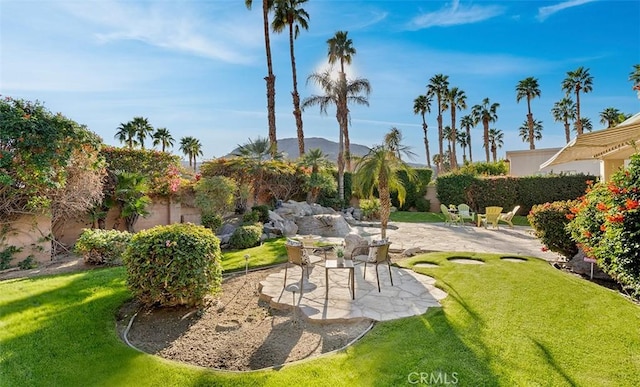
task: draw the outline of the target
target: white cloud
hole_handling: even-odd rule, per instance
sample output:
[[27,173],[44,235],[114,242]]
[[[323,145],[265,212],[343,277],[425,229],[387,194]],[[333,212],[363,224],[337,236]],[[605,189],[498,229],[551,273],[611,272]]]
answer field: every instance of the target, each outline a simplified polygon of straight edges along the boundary
[[415,17],[410,21],[409,29],[422,29],[439,26],[443,27],[466,24],[471,24],[483,21],[500,15],[504,13],[504,9],[500,6],[490,5],[485,6],[481,5],[460,5],[458,0],[454,0],[449,8],[443,8],[437,11],[422,14]]
[[566,9],[596,1],[598,0],[570,0],[550,6],[541,7],[538,9],[538,13],[537,18],[539,21],[543,21],[553,14]]

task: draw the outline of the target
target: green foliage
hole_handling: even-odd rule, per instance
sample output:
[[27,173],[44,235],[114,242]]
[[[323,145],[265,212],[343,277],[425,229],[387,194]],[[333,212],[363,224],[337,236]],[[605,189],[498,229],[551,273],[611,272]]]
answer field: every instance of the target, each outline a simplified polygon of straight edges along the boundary
[[436,190],[439,201],[446,204],[456,204],[466,203],[467,199],[466,192],[468,188],[476,179],[475,175],[463,174],[452,174],[439,175],[436,180]]
[[519,204],[517,178],[511,177],[488,177],[474,179],[471,185],[467,188],[466,193],[467,199],[462,202],[448,203],[451,204],[456,204],[466,203],[472,208],[483,213],[486,206],[500,206],[504,208],[505,212],[511,210],[515,205]]
[[243,215],[242,220],[243,225],[251,225],[259,222],[260,214],[258,211],[253,210],[248,212]]
[[33,102],[5,97],[0,100],[0,219],[6,220],[25,212],[41,212],[49,210],[53,196],[65,187],[68,173],[67,168],[75,151],[96,152],[100,148],[101,139],[95,134],[84,127],[60,114],[54,114],[49,111],[38,101]]
[[218,238],[209,229],[191,224],[175,224],[167,226],[158,226],[151,229],[141,231],[134,235],[124,255],[124,261],[127,268],[128,286],[136,298],[148,306],[156,304],[163,306],[188,305],[202,305],[206,296],[221,290],[221,255]]
[[202,226],[212,230],[214,233],[219,229],[223,222],[223,220],[221,216],[217,214],[211,213],[203,213],[201,216],[201,222]]
[[84,229],[78,240],[76,242],[74,248],[74,252],[83,256],[85,263],[92,264],[102,264],[111,265],[120,264],[122,256],[131,240],[132,234],[125,231],[94,229]]
[[338,198],[337,186],[338,176],[337,170],[333,170],[332,173],[335,183],[322,189],[318,198],[317,203],[325,207],[330,207],[336,210],[340,210],[348,206],[350,199],[353,195],[352,186],[352,173],[344,171],[344,189],[345,201]]
[[236,249],[244,249],[253,247],[259,245],[263,231],[263,225],[258,223],[243,225],[235,229],[229,240],[229,244],[231,248]]
[[568,227],[572,236],[579,244],[587,256],[597,259],[598,265],[607,273],[614,278],[634,297],[640,299],[640,154],[635,154],[631,158],[628,168],[615,173],[610,181],[597,183],[589,189],[581,202],[573,208],[570,217],[575,216]]
[[430,200],[427,199],[423,197],[419,197],[417,198],[416,199],[415,206],[418,212],[426,212],[430,211]]
[[238,188],[236,182],[231,178],[223,176],[213,176],[211,177],[203,177],[194,185],[195,195],[195,205],[200,209],[203,214],[219,214],[222,216],[234,208],[235,194]]
[[569,232],[566,227],[570,220],[567,215],[571,215],[571,210],[579,201],[558,201],[534,206],[528,216],[529,222],[533,228],[536,235],[548,249],[560,254],[569,259],[570,259],[578,252],[576,243],[572,240]]
[[1,251],[0,252],[0,270],[4,270],[10,268],[10,266],[11,262],[14,257],[15,254],[21,252],[22,250],[23,249],[15,246],[8,246]]
[[504,160],[500,160],[496,162],[482,162],[468,163],[463,166],[456,172],[462,174],[467,174],[479,176],[494,176],[507,175],[509,172],[509,167]]
[[518,202],[522,207],[521,212],[526,213],[533,205],[542,203],[566,200],[573,200],[583,195],[587,186],[587,181],[595,181],[597,177],[590,175],[578,174],[576,175],[558,175],[536,176],[522,177],[518,178],[518,186],[519,198]]
[[151,203],[151,199],[147,195],[148,189],[147,180],[145,176],[139,173],[134,173],[122,171],[116,172],[116,183],[114,193],[112,200],[117,204],[120,210],[120,217],[125,220],[127,231],[134,232],[134,226],[139,216],[145,216],[148,214],[147,207]]
[[428,185],[431,180],[432,170],[425,168],[412,168],[416,175],[415,180],[409,179],[405,171],[398,171],[399,177],[406,191],[405,201],[401,207],[400,204],[397,192],[392,192],[391,195],[392,205],[401,210],[408,210],[412,208],[417,208],[418,204],[417,201],[424,199]]
[[252,212],[257,212],[259,217],[258,216],[258,221],[262,223],[266,223],[269,222],[269,206],[265,205],[257,205],[252,207]]
[[360,208],[365,218],[371,220],[375,219],[379,219],[380,215],[381,203],[377,197],[372,199],[361,199],[359,203]]
[[33,255],[30,255],[23,260],[19,262],[18,263],[18,267],[22,270],[27,270],[36,268],[38,266],[36,261],[34,259]]

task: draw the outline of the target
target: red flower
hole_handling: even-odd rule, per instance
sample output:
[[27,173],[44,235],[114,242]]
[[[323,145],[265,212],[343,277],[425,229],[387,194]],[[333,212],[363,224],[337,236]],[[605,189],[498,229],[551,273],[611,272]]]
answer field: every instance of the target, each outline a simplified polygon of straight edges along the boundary
[[586,183],[588,186],[592,186],[594,182],[593,180],[587,180]]
[[198,172],[195,176],[195,180],[198,181],[200,181],[201,177],[201,174],[199,173]]
[[541,249],[541,251],[545,252],[549,250],[550,249],[546,246],[542,246]]
[[608,188],[609,191],[614,194],[619,194],[621,192],[619,187],[616,186],[612,183],[610,183],[607,188]]
[[604,232],[606,231],[606,227],[605,224],[602,224],[600,227],[600,231]]
[[570,220],[574,219],[575,215],[573,214],[566,214],[565,217],[569,220]]
[[631,210],[638,208],[640,206],[640,202],[637,201],[629,198],[627,198],[625,203],[626,209]]
[[570,211],[572,214],[576,214],[581,210],[577,207],[572,207],[571,209],[570,207]]
[[587,238],[591,238],[592,237],[592,233],[589,231],[587,230],[583,232],[583,236]]
[[620,213],[618,213],[616,214],[607,216],[607,221],[614,223],[620,223],[624,221],[624,215]]
[[596,208],[600,211],[607,211],[609,208],[606,204],[602,203],[598,203],[596,206]]

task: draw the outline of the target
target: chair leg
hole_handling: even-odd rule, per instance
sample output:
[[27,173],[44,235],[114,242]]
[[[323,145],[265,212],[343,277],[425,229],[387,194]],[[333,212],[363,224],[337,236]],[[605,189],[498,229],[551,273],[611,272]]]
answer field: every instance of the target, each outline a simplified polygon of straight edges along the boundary
[[285,266],[285,271],[284,282],[283,287],[286,286],[287,271],[289,264],[290,263],[286,263]]
[[378,271],[378,265],[376,264],[375,266],[376,274],[378,289],[379,293],[381,291],[380,286],[379,276]]
[[393,286],[393,282],[391,270],[390,266],[390,262],[388,261],[387,260],[389,272],[391,284],[391,286]]
[[363,275],[363,279],[366,279],[366,267],[367,263],[365,260],[364,264]]

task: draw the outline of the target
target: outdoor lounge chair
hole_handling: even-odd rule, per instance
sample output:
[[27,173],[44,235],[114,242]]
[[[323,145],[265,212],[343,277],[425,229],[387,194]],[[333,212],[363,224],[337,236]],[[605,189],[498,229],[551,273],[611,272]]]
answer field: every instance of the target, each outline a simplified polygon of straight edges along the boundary
[[[306,267],[307,277],[309,279],[309,268],[312,264],[312,256],[309,256],[307,252],[301,242],[292,241],[288,241],[285,245],[288,257],[288,261],[285,267],[285,271],[284,282],[283,286],[287,286],[286,285],[287,272],[289,265],[295,265],[300,267],[302,271],[299,288],[300,295],[302,296],[303,292],[303,284],[305,269]],[[316,257],[320,260],[322,258]]]
[[459,217],[459,221],[463,226],[464,224],[465,219],[470,219],[472,223],[473,222],[475,213],[471,211],[469,206],[465,204],[461,204],[457,206],[458,211],[457,216]]
[[498,222],[502,221],[508,223],[511,228],[513,228],[512,217],[516,214],[520,207],[521,206],[515,206],[513,210],[505,214],[501,214],[498,218]]
[[445,219],[445,225],[451,225],[460,221],[460,219],[457,214],[450,212],[448,207],[441,203],[440,207]]
[[381,241],[374,241],[368,246],[361,246],[354,249],[351,256],[354,263],[360,262],[364,262],[364,267],[363,271],[364,273],[363,278],[366,279],[366,269],[367,263],[374,264],[375,266],[378,291],[381,292],[378,269],[378,265],[387,262],[391,284],[393,287],[393,282],[390,265],[389,248],[391,243],[382,239]]
[[491,207],[486,207],[484,215],[478,214],[478,227],[482,223],[486,229],[488,224],[492,224],[494,228],[499,228],[498,223],[498,219],[502,211],[502,207],[493,206]]

